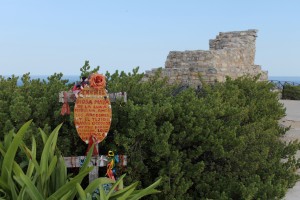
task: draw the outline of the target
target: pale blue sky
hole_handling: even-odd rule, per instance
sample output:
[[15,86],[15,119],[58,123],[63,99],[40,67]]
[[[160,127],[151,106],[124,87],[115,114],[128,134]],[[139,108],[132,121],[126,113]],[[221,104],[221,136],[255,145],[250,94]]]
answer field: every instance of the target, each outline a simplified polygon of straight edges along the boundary
[[200,50],[209,50],[209,39],[213,39],[220,32],[258,29],[256,57],[255,63],[262,66],[262,69],[269,71],[269,76],[300,76],[300,1],[294,0],[285,1],[273,0],[266,1],[260,0],[243,1],[239,0],[210,0],[205,1],[195,0],[178,1],[174,0],[143,0],[125,0],[98,1],[60,0],[43,1],[33,0],[0,0],[0,75],[22,74],[28,72],[33,75],[50,74],[61,72],[66,75],[77,75],[85,60],[89,60],[92,67],[101,66],[100,72],[120,70],[131,71],[135,66],[140,66],[140,72],[154,68],[163,67],[169,51]]

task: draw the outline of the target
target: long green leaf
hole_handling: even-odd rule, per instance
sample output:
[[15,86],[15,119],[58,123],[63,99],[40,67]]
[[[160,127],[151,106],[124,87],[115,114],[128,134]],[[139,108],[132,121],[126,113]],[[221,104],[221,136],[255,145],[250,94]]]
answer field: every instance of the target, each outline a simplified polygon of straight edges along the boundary
[[42,140],[44,144],[45,145],[48,138],[48,137],[44,131],[40,128],[37,130],[39,130],[42,138]]
[[[52,159],[55,154],[55,151],[57,147],[56,147],[58,135],[58,133],[55,135],[55,136],[52,141],[51,145],[50,146],[51,149],[49,153],[50,153],[50,159]],[[58,125],[60,126],[57,130],[57,132],[58,132],[61,127],[62,125],[63,124]]]
[[[88,193],[87,196],[86,200],[93,200],[93,199],[90,193]],[[100,200],[99,197],[95,197],[98,199],[96,200]]]
[[115,183],[115,181],[106,177],[102,177],[98,178],[94,180],[90,183],[89,184],[86,188],[85,191],[85,193],[90,193],[92,194],[98,187],[99,185],[103,186],[101,185],[106,184]]
[[8,176],[8,181],[7,179],[8,183],[9,187],[10,185],[10,191],[12,198],[13,199],[17,199],[17,195],[18,197],[17,192],[16,190],[17,190],[15,185],[14,181],[13,181],[11,176]]
[[111,194],[110,193],[110,197],[109,195],[110,199],[117,199],[121,198],[126,197],[125,199],[131,195],[135,190],[136,186],[137,188],[138,182],[136,182],[122,189]]
[[80,200],[85,200],[87,195],[79,183],[76,183],[76,188],[80,198]]
[[138,193],[133,196],[130,196],[130,199],[135,200],[137,200],[145,196],[152,194],[159,193],[160,191],[153,189],[155,188],[159,185],[162,179],[161,177],[160,179],[159,179],[155,182],[146,188],[139,191],[138,192]]
[[29,199],[29,196],[28,198],[24,197],[26,196],[26,192],[25,188],[27,187],[22,187],[22,188],[18,195],[17,200],[20,200]]
[[90,149],[87,155],[83,164],[80,169],[80,171],[83,170],[85,170],[88,166],[89,165],[92,154],[94,147],[95,144],[93,144]]
[[61,124],[57,126],[50,135],[47,140],[43,150],[42,153],[40,164],[41,170],[41,179],[42,185],[46,184],[48,168],[50,167],[48,165],[49,161],[49,155],[53,153],[50,152],[52,148],[51,149],[51,145],[54,141],[56,143],[57,138],[58,136],[58,132],[62,124]]
[[34,171],[36,171],[36,174],[40,174],[41,173],[40,166],[37,161],[36,158],[36,147],[33,148],[33,152],[30,151],[26,146],[20,145],[20,147],[27,157],[29,161],[26,174],[29,177],[31,177]]
[[[16,182],[19,183],[20,187],[21,187],[21,191],[18,193],[18,197],[13,197],[13,199],[22,200],[26,198],[22,198],[26,195],[26,189],[25,191],[26,185],[25,187],[23,182]],[[14,161],[13,167],[13,171],[16,177],[19,177],[21,174],[24,175],[24,173],[20,166],[19,166],[17,162]],[[14,196],[14,194],[11,195]]]
[[21,144],[19,146],[21,149],[25,154],[28,159],[28,165],[26,175],[29,177],[31,177],[34,170],[35,169],[37,173],[40,173],[40,167],[37,161],[36,160],[36,142],[34,136],[32,136],[32,148],[31,152],[24,142],[21,142]]
[[53,159],[52,159],[50,164],[49,167],[47,174],[46,180],[48,180],[55,168],[57,163],[57,156],[54,156]]
[[[32,174],[32,169],[33,167],[35,171],[39,174],[41,173],[41,169],[39,164],[38,163],[36,159],[36,148],[31,151],[25,146],[23,151],[26,152],[25,154],[27,157],[29,161],[29,165],[27,169],[28,173],[28,176],[31,176]],[[31,166],[33,165],[34,167]]]
[[13,171],[15,175],[16,176],[25,175],[22,169],[16,161],[14,161],[13,164]]
[[73,198],[69,198],[72,196],[72,191],[70,191],[64,195],[59,199],[62,200],[69,200]]
[[133,200],[137,200],[142,198],[148,195],[160,193],[161,191],[154,189],[149,189],[147,190],[136,190],[130,195],[128,199]]
[[38,185],[37,185],[40,191],[43,191],[43,195],[46,197],[47,197],[51,189],[51,182],[48,180],[50,176],[48,176],[49,168],[51,166],[47,165],[50,163],[52,159],[52,155],[54,155],[54,152],[52,152],[52,147],[50,146],[54,143],[56,144],[57,139],[59,130],[61,128],[62,124],[60,124],[54,129],[48,138],[42,152],[40,163],[40,179],[38,179]]
[[[23,171],[19,165],[18,164],[18,163],[14,161],[13,167],[13,171],[15,175],[15,177],[26,176],[29,178],[29,176],[25,175]],[[27,187],[23,185],[25,184],[21,181],[18,182],[21,187],[22,187],[20,192],[19,193],[17,198],[13,198],[16,199],[21,200],[25,199],[29,199],[27,198],[22,198],[26,195],[26,191],[25,188]],[[37,179],[34,179],[31,181],[33,185],[34,185],[34,184],[36,180]]]
[[81,183],[82,179],[91,171],[92,171],[93,167],[90,167],[85,170],[80,172],[78,172],[80,173],[76,176],[74,178],[64,185],[48,198],[48,200],[55,200],[59,199],[65,195],[66,191],[72,191],[72,196],[75,192],[76,195],[76,186],[75,188],[76,183]]
[[6,181],[5,183],[1,178],[0,180],[0,188],[1,188],[5,190],[9,190],[9,186]]
[[117,199],[120,200],[126,200],[132,193],[135,189],[138,183],[137,181],[136,183],[132,184],[134,187],[132,187],[124,193],[123,194],[122,196]]
[[110,197],[112,193],[116,190],[117,186],[122,182],[123,182],[123,180],[126,175],[127,174],[125,174],[121,176],[113,186],[110,190],[108,194],[107,193],[108,199]]
[[0,151],[3,157],[5,156],[6,152],[6,151],[3,145],[2,144],[1,142],[0,145]]
[[8,134],[5,135],[4,140],[4,148],[7,149],[8,149],[8,148],[10,145],[12,141],[14,132],[13,130],[10,130]]
[[14,177],[17,182],[22,183],[26,186],[26,193],[30,196],[32,200],[44,200],[44,197],[42,195],[32,182],[26,175],[21,174],[21,175],[17,177],[15,175]]
[[[9,176],[11,175],[13,163],[18,147],[21,142],[24,135],[26,131],[30,125],[32,121],[31,119],[30,121],[26,122],[20,129],[15,136],[8,149],[5,155],[3,160],[1,174],[1,178],[3,181],[7,181]],[[5,170],[6,167],[9,170]]]
[[65,162],[62,156],[60,154],[59,156],[56,170],[55,179],[55,191],[57,190],[64,185],[67,181],[67,168],[65,164]]
[[108,200],[108,198],[106,194],[106,191],[104,191],[103,185],[98,185],[99,191],[100,193],[99,198],[100,196],[100,200]]
[[32,149],[30,153],[30,158],[32,159],[29,159],[29,163],[27,169],[26,175],[29,177],[31,177],[35,168],[35,166],[37,171],[39,174],[39,166],[37,162],[35,164],[33,160],[36,160],[36,141],[34,137],[32,137]]
[[[27,188],[22,181],[20,181],[18,182],[21,187],[21,190],[18,195],[17,200],[29,199],[29,193],[27,193]],[[30,176],[24,174],[23,170],[21,168],[17,163],[18,162],[14,162],[13,169],[14,173],[16,177],[20,177],[20,175],[22,175],[28,177],[29,180],[30,178]],[[36,179],[32,179],[34,180],[31,180],[32,184],[34,185],[36,181]]]

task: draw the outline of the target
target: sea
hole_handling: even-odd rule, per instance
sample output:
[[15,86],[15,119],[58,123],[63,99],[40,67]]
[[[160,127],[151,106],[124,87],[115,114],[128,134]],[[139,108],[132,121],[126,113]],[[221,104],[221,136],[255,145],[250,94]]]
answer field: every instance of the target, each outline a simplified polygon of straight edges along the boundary
[[[300,77],[294,76],[270,76],[267,78],[271,81],[275,81],[278,82],[278,81],[282,82],[286,82],[293,83],[296,85],[300,84]],[[67,79],[68,81],[68,83],[75,84],[75,83],[80,81],[80,75],[65,75],[61,78],[63,79]],[[47,79],[48,75],[30,75],[31,79],[38,79],[48,81]],[[19,86],[22,85],[21,76],[19,76],[18,83],[17,83]],[[9,76],[4,76],[5,78],[9,78]]]
[[269,79],[271,81],[278,81],[285,82],[289,82],[297,84],[300,84],[300,77],[294,76],[269,76],[268,80]]
[[[74,84],[78,82],[80,82],[80,75],[64,75],[62,78],[62,80],[68,80],[68,83],[73,83],[71,84],[75,83]],[[31,80],[32,79],[36,79],[45,80],[47,83],[49,75],[30,75]],[[17,85],[20,86],[22,85],[22,83],[21,79],[22,75],[15,75],[19,77],[18,82],[17,80]],[[4,75],[3,77],[5,78],[9,78],[9,76]]]

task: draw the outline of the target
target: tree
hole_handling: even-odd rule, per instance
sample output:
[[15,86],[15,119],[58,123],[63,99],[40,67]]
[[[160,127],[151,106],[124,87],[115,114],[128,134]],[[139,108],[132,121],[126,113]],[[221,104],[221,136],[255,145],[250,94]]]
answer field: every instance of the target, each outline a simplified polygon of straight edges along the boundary
[[[169,199],[193,199],[198,198],[207,199],[271,199],[283,197],[288,187],[292,186],[298,178],[294,173],[299,164],[294,157],[295,151],[300,148],[298,142],[286,144],[279,139],[286,131],[278,125],[278,120],[284,116],[284,109],[277,99],[277,94],[270,92],[272,85],[266,82],[258,82],[256,78],[245,77],[234,80],[229,79],[224,83],[219,83],[203,88],[201,93],[196,93],[194,89],[188,89],[175,96],[172,95],[172,87],[167,85],[165,80],[160,79],[158,75],[148,82],[141,82],[141,77],[133,74],[116,73],[108,76],[110,87],[114,85],[128,92],[128,103],[124,105],[117,105],[113,107],[114,113],[117,113],[114,119],[113,127],[116,144],[123,147],[130,159],[128,168],[129,180],[139,179],[146,185],[158,176],[163,176],[163,188],[160,198]],[[287,162],[282,162],[282,158],[288,158]]]

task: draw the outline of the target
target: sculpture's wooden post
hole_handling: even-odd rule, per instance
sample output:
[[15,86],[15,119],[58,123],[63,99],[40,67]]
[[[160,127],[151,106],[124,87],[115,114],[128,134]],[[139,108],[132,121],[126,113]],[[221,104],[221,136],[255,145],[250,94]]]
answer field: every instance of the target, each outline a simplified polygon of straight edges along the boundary
[[[125,92],[118,92],[116,93],[109,93],[108,96],[110,100],[111,103],[116,102],[118,100],[125,102],[127,102],[127,93]],[[75,96],[72,91],[67,91],[66,93],[67,97],[67,101],[70,102],[75,102],[76,99]],[[64,103],[64,91],[63,91],[59,93],[59,102]]]

